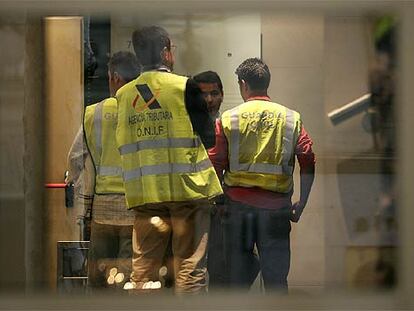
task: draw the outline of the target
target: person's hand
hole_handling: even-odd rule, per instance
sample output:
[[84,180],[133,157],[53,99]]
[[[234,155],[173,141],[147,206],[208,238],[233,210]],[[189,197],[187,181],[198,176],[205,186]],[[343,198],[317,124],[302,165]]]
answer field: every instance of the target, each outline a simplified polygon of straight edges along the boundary
[[291,210],[291,215],[290,220],[293,222],[297,223],[299,220],[305,206],[304,204],[299,201],[293,204]]

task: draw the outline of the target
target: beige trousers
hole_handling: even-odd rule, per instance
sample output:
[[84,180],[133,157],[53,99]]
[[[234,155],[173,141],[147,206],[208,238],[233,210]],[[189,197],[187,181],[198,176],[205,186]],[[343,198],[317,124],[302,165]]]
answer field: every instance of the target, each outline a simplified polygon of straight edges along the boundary
[[159,270],[163,262],[168,244],[172,242],[172,247],[175,275],[175,292],[180,293],[196,293],[206,289],[206,254],[210,221],[210,202],[206,200],[198,200],[190,202],[178,202],[154,204],[135,208],[136,213],[133,231],[133,252],[131,280],[137,283],[138,289],[145,282],[159,280]]

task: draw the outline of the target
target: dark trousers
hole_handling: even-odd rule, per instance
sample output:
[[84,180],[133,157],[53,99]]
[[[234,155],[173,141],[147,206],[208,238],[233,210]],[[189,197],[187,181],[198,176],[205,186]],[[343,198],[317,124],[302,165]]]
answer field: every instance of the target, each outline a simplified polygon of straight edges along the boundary
[[116,267],[119,272],[124,274],[125,278],[123,283],[129,280],[131,271],[132,251],[132,226],[112,225],[99,224],[95,222],[92,222],[91,227],[91,236],[90,247],[88,255],[88,285],[91,287],[108,287],[107,278],[111,268]]
[[209,238],[207,263],[209,279],[209,292],[219,291],[224,288],[228,288],[230,280],[227,269],[229,262],[226,254],[225,243],[225,232],[228,225],[228,217],[225,215],[226,211],[224,204],[214,205],[211,212],[210,233]]
[[[263,277],[264,285],[266,290],[279,290],[283,292],[287,292],[287,278],[290,266],[290,214],[291,210],[290,206],[283,207],[276,210],[263,209],[246,205],[235,201],[227,200],[224,213],[221,213],[223,253],[224,259],[224,265],[221,266],[222,279],[227,283],[230,288],[249,288],[255,279],[260,268]],[[214,258],[215,256],[214,249],[208,256]],[[216,275],[218,272],[214,270],[214,266],[208,268],[213,268],[212,275]],[[255,245],[258,251],[259,259],[254,251]],[[211,235],[211,239],[215,238]]]

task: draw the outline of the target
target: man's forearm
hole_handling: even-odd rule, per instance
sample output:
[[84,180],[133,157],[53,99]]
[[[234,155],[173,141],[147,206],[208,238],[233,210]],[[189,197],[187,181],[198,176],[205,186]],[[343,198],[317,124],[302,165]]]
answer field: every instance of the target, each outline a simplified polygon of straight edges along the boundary
[[314,181],[315,167],[314,165],[311,165],[305,168],[301,168],[300,173],[300,203],[304,208],[307,203],[310,192]]
[[307,203],[310,192],[313,184],[314,179],[315,165],[310,165],[305,167],[301,167],[300,176],[300,200],[292,205],[292,212],[290,220],[295,223],[298,222]]
[[83,134],[83,129],[81,125],[75,137],[70,149],[67,157],[68,175],[65,181],[67,183],[71,182],[75,183],[79,177],[84,167],[85,159],[88,154],[87,146],[86,145]]

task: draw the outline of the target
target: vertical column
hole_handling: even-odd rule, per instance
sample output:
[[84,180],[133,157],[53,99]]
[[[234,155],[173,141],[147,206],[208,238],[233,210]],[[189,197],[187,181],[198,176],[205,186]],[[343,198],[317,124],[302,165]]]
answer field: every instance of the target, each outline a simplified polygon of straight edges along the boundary
[[398,64],[400,70],[397,87],[399,88],[400,98],[397,99],[398,107],[397,124],[398,150],[397,157],[398,195],[400,239],[400,253],[399,278],[398,284],[403,303],[412,306],[414,305],[414,299],[413,295],[414,291],[414,228],[413,224],[414,220],[414,194],[413,190],[414,178],[414,164],[413,160],[414,150],[414,141],[412,138],[413,129],[412,124],[414,117],[414,93],[413,89],[414,77],[414,43],[412,40],[412,31],[414,28],[414,6],[410,3],[402,6],[402,20],[399,49],[401,62]]
[[[45,176],[46,182],[62,182],[64,178],[64,173],[67,167],[67,155],[73,140],[81,124],[83,107],[83,50],[82,17],[51,17],[44,20],[45,41],[45,96],[46,100],[45,119],[46,128],[45,151]],[[47,266],[50,267],[49,284],[53,289],[56,284],[57,258],[57,241],[63,240],[70,241],[79,239],[79,227],[75,221],[80,212],[76,208],[66,209],[63,189],[48,189],[46,193],[46,203],[47,215],[46,226],[48,231],[47,252]]]
[[45,142],[44,122],[45,118],[44,113],[44,108],[43,83],[44,81],[42,20],[40,16],[28,16],[25,25],[24,74],[24,102],[23,111],[24,145],[23,165],[24,169],[23,185],[25,214],[24,220],[25,226],[25,254],[24,258],[26,270],[26,288],[29,292],[44,288],[46,279],[45,271],[48,271],[44,263],[46,229],[44,225],[45,211],[43,198],[44,168],[44,154]]
[[10,12],[9,16],[2,15],[0,21],[0,41],[2,47],[0,51],[0,142],[1,149],[0,156],[0,244],[1,248],[0,265],[4,271],[0,273],[0,291],[20,291],[24,289],[25,277],[24,249],[25,239],[25,204],[23,186],[24,188],[24,169],[23,165],[24,141],[23,121],[24,117],[23,106],[25,93],[23,88],[24,82],[24,66],[25,32],[26,14],[22,12]]

